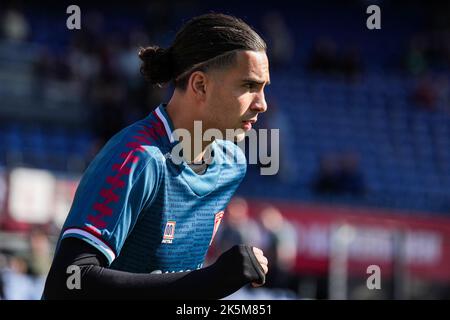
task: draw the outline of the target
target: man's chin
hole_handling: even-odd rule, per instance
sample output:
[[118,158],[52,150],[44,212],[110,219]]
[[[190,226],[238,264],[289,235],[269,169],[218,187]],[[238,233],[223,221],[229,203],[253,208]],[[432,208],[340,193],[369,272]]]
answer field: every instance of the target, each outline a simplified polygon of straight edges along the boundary
[[244,140],[245,136],[245,132],[237,134],[236,135],[234,141],[236,142],[240,142]]
[[225,136],[225,139],[230,141],[237,142],[244,140],[246,133],[243,129],[239,128],[237,129],[231,130],[227,130],[227,132]]

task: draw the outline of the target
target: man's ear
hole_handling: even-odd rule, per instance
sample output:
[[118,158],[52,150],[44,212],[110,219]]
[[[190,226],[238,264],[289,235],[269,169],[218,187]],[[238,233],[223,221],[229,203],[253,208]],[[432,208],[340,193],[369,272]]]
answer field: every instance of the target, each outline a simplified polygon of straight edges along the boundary
[[207,75],[204,72],[200,71],[196,71],[191,74],[191,75],[189,79],[188,85],[196,97],[198,99],[202,101],[206,98],[207,83],[208,81]]

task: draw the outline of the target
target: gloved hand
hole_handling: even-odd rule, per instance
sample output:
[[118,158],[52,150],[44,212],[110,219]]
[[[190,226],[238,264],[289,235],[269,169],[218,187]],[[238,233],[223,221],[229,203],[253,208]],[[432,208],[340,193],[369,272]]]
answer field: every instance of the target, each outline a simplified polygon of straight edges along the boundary
[[226,277],[227,281],[235,282],[244,285],[251,282],[254,287],[262,286],[265,282],[265,277],[268,271],[268,261],[261,249],[246,245],[236,245],[222,254],[212,266],[220,272],[223,277]]

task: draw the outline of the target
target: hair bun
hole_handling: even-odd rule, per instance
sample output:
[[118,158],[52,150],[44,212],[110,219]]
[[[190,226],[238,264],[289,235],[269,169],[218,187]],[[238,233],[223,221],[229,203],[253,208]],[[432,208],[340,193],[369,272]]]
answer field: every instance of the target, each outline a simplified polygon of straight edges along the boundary
[[139,57],[142,61],[140,70],[146,80],[153,84],[158,84],[160,85],[168,82],[172,79],[173,75],[172,58],[169,50],[164,49],[157,46],[150,46],[152,47],[141,48],[139,52]]

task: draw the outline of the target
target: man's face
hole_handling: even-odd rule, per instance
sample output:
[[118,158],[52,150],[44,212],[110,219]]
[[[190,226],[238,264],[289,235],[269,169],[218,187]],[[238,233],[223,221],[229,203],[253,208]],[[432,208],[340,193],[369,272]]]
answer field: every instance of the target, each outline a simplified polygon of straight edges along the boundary
[[237,135],[236,140],[241,141],[245,136],[245,131],[252,129],[252,124],[256,122],[258,114],[266,111],[267,106],[264,94],[265,85],[270,83],[268,58],[264,51],[238,51],[236,54],[236,61],[234,65],[212,73],[211,90],[208,90],[206,111],[207,127],[219,129],[225,137],[226,129],[242,129],[241,133]]

